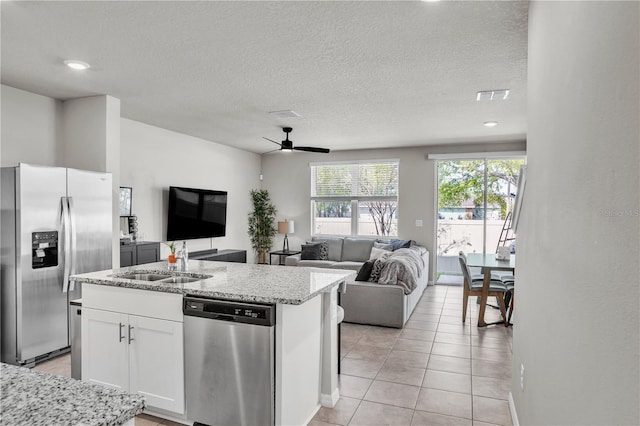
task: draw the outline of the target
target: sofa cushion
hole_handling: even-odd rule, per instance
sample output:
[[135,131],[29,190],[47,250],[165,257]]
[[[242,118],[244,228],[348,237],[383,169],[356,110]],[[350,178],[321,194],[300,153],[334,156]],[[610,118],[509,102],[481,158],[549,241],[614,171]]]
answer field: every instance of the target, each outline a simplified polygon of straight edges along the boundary
[[337,263],[333,261],[327,260],[300,260],[297,264],[297,266],[306,267],[329,268],[335,268]]
[[374,261],[368,260],[370,261],[365,262],[360,269],[355,280],[356,281],[368,281],[372,271]]
[[338,262],[342,260],[343,238],[318,237],[313,237],[312,240],[314,242],[319,242],[326,241],[328,244],[328,260],[336,261]]
[[344,261],[342,262],[335,262],[333,268],[340,269],[346,269],[350,270],[359,271],[362,266],[364,262]]
[[368,260],[374,243],[373,239],[351,238],[346,237],[344,238],[341,261],[351,261],[364,262]]

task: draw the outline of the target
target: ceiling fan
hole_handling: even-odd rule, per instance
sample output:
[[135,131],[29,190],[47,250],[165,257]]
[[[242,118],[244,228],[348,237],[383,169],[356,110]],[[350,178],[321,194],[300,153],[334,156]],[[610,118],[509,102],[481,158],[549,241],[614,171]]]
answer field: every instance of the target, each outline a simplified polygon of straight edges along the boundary
[[[283,127],[283,130],[286,134],[286,138],[280,143],[265,137],[262,138],[281,146],[279,150],[284,151],[290,151],[294,150],[310,152],[321,153],[328,153],[331,151],[325,148],[311,147],[293,147],[293,141],[289,140],[289,134],[293,129],[290,127]],[[275,150],[270,152],[278,151],[278,149]]]

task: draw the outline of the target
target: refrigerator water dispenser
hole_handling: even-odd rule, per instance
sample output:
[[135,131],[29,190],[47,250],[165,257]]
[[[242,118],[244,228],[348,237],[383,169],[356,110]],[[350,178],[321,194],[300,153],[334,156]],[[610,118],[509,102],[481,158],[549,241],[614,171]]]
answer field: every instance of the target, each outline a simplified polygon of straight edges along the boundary
[[54,266],[58,265],[58,231],[47,231],[45,232],[36,232],[32,233],[32,268],[35,269]]

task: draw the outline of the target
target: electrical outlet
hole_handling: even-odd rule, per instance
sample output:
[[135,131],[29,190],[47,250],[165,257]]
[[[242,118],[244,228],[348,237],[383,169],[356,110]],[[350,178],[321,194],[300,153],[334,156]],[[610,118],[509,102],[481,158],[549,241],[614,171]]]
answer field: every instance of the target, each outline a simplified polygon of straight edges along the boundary
[[525,371],[524,366],[525,365],[521,364],[520,377],[520,386],[521,390],[524,390],[524,377]]
[[421,220],[416,220],[415,222],[415,226],[418,227],[422,227],[423,225],[423,221]]

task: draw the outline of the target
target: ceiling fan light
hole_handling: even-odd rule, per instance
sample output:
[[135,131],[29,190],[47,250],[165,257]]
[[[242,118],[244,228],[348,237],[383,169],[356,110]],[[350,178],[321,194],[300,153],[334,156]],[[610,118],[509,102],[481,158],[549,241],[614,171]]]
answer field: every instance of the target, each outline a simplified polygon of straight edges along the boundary
[[494,127],[498,125],[498,122],[496,121],[487,121],[482,124],[486,127]]

